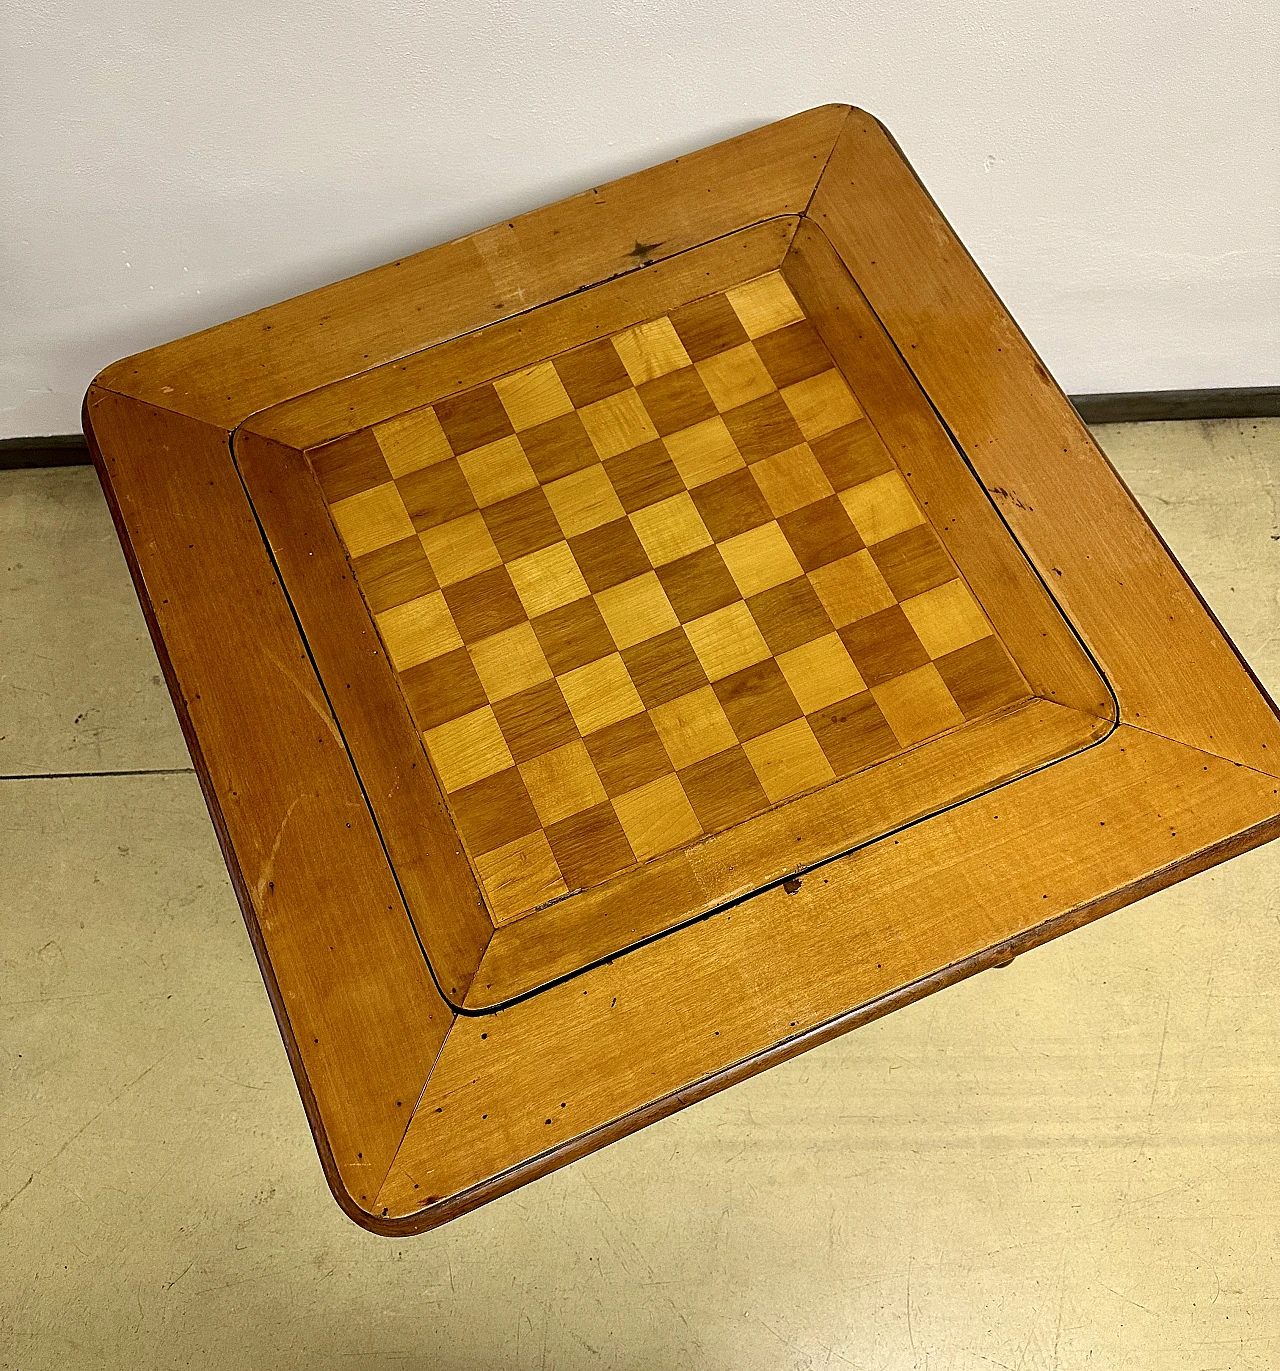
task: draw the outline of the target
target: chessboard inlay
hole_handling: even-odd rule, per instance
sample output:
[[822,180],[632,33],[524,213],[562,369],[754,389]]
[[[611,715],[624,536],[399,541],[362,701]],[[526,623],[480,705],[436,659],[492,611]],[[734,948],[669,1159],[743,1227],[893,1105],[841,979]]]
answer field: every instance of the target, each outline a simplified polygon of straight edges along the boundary
[[775,272],[357,433],[313,454],[313,466],[495,922],[502,923],[848,775],[1028,694],[1028,689],[781,273]]

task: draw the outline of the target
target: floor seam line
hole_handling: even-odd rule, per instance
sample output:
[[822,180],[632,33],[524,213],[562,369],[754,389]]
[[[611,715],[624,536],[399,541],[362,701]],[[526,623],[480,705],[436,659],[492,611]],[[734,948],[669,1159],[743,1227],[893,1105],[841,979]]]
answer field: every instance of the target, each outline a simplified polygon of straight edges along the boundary
[[79,779],[136,776],[179,775],[192,775],[196,773],[193,767],[180,768],[130,769],[103,771],[56,773],[17,773],[0,775],[0,781],[15,781],[41,779]]

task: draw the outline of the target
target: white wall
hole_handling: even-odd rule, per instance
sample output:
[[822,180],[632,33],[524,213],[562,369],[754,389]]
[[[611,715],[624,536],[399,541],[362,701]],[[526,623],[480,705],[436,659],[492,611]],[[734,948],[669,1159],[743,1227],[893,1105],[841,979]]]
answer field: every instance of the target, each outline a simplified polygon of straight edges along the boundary
[[837,99],[863,105],[885,121],[1054,372],[1069,391],[1270,384],[1279,380],[1280,12],[1273,0],[1112,0],[1108,3],[946,0],[911,7],[895,1],[555,0],[505,5],[477,0],[122,1],[114,6],[53,0],[7,0],[1,73],[5,316],[0,344],[0,437],[76,431],[84,386],[108,361],[809,106]]

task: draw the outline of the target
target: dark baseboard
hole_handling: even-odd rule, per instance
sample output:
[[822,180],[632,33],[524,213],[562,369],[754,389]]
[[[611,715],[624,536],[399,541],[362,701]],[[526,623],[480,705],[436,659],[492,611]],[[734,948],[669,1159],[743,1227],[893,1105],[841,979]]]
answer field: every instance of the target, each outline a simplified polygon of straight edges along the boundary
[[1102,393],[1068,397],[1086,424],[1097,424],[1229,418],[1240,419],[1280,416],[1280,387],[1241,388]]
[[[1280,387],[1265,387],[1106,393],[1069,396],[1071,402],[1086,424],[1097,424],[1228,418],[1241,419],[1280,416]],[[84,438],[78,434],[0,439],[0,470],[90,464],[90,458]]]
[[0,439],[0,470],[7,470],[90,464],[90,458],[86,442],[81,434]]

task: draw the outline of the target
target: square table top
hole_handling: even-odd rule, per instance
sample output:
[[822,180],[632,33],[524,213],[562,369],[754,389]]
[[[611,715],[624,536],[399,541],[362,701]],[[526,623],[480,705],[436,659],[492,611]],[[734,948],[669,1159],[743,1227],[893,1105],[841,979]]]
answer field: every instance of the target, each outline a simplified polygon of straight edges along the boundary
[[332,1190],[351,1218],[380,1233],[424,1230],[736,1080],[1271,837],[1280,829],[1280,718],[879,123],[858,109],[828,105],[120,363],[101,373],[86,398],[86,429],[260,962]]

